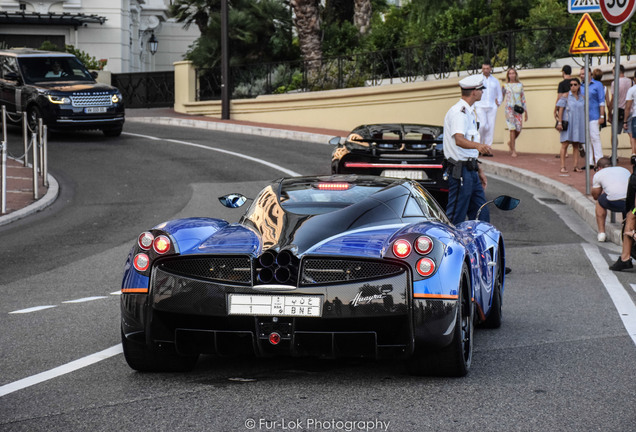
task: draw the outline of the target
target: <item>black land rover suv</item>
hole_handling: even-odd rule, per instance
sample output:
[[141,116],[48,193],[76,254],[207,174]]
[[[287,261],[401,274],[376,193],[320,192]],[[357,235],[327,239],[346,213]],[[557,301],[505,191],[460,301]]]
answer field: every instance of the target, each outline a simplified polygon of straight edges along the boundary
[[104,84],[97,83],[94,77],[74,55],[66,53],[41,51],[22,49],[0,50],[0,105],[5,105],[11,121],[20,121],[16,114],[26,113],[30,127],[34,130],[38,117],[42,117],[44,122],[50,129],[101,129],[106,136],[120,136],[125,119],[123,99],[118,89]]

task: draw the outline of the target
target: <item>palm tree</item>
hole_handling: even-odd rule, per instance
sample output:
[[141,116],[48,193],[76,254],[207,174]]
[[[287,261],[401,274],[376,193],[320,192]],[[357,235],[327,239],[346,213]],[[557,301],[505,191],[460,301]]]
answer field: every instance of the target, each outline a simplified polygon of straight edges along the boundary
[[[232,65],[281,60],[289,60],[298,56],[292,43],[292,27],[291,12],[284,0],[229,0],[229,33],[231,60]],[[222,0],[175,0],[170,9],[172,16],[186,28],[194,24],[200,29],[201,35],[187,53],[187,58],[192,60],[198,68],[212,68],[218,66],[221,55],[220,47],[221,29],[220,9]]]
[[361,34],[365,34],[369,31],[370,27],[370,23],[372,14],[372,7],[371,0],[354,0],[354,14],[353,18],[354,24],[360,33]]
[[184,23],[184,28],[187,29],[190,25],[195,24],[198,28],[201,34],[205,34],[209,26],[210,16],[211,13],[220,13],[220,0],[177,0],[173,3],[172,3],[169,9],[171,16],[175,18],[177,22]]
[[301,55],[305,63],[310,79],[318,73],[320,67],[322,55],[321,38],[320,30],[321,28],[319,4],[317,0],[291,0],[291,4],[294,15],[294,24],[297,31]]

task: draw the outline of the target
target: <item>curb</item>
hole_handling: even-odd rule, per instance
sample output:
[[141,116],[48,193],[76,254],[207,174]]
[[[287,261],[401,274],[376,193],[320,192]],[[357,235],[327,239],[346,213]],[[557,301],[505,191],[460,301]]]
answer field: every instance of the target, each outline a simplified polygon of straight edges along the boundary
[[[482,166],[485,172],[497,175],[529,185],[533,186],[553,195],[571,208],[596,232],[597,230],[595,211],[595,203],[583,194],[573,187],[521,168],[517,168],[490,161],[482,161]],[[608,240],[620,246],[622,245],[622,228],[621,224],[606,222],[606,232]]]
[[21,209],[0,217],[0,226],[2,226],[23,218],[30,215],[38,212],[51,205],[56,199],[59,193],[59,185],[56,179],[51,175],[47,173],[47,177],[49,185],[47,192],[44,196],[33,203]]
[[191,127],[225,132],[246,134],[277,138],[303,141],[328,145],[328,141],[335,136],[306,132],[282,129],[271,128],[222,122],[168,117],[129,117],[126,121],[185,127]]

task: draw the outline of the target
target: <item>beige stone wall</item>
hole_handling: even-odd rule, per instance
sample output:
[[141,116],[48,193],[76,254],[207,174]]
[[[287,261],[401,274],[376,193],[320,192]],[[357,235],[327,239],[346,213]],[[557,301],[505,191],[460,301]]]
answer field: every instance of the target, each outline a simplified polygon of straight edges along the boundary
[[[458,77],[446,79],[373,87],[278,95],[268,95],[250,99],[231,101],[230,118],[235,120],[334,129],[349,131],[359,124],[382,122],[410,122],[436,124],[443,124],[445,113],[460,97]],[[556,89],[561,77],[559,69],[520,70],[520,80],[524,84],[529,118],[517,142],[517,150],[521,152],[557,153],[560,147],[558,134],[554,128],[553,110],[556,99]],[[194,77],[192,73],[185,72],[193,66],[188,62],[175,63],[175,111],[221,118],[221,101],[195,102],[193,98],[184,97],[183,91],[193,95],[194,85],[183,80],[185,76]],[[501,150],[507,149],[508,132],[506,128],[502,107],[498,113],[493,148]],[[619,138],[619,156],[630,155],[628,136],[622,134]],[[606,155],[611,153],[611,133],[608,127],[601,132]],[[494,75],[501,80],[505,77],[504,73]],[[576,74],[578,68],[573,67]]]

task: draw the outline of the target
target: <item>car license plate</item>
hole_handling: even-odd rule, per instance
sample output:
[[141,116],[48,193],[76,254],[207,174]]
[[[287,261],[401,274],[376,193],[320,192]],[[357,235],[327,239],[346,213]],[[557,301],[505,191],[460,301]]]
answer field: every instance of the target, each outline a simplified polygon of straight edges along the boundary
[[322,296],[289,296],[229,294],[229,315],[284,316],[321,317]]
[[107,112],[107,107],[86,107],[85,109],[85,113],[89,114],[94,113],[103,113]]
[[380,174],[385,177],[398,178],[406,178],[416,180],[425,180],[429,178],[423,170],[385,170]]

